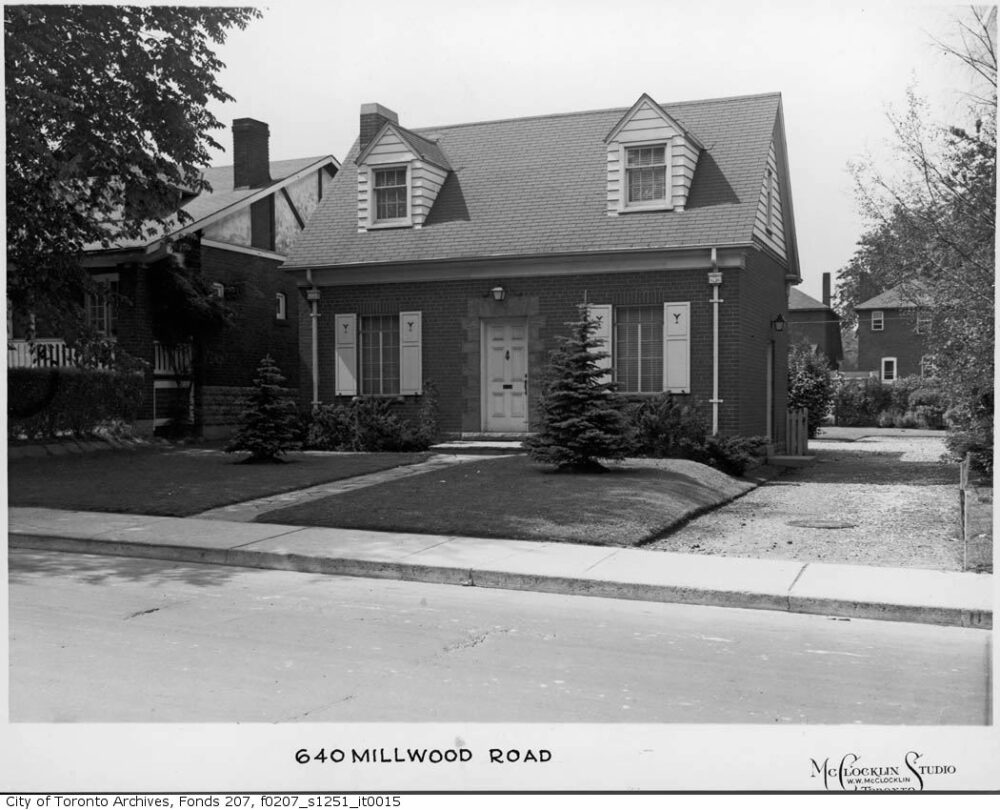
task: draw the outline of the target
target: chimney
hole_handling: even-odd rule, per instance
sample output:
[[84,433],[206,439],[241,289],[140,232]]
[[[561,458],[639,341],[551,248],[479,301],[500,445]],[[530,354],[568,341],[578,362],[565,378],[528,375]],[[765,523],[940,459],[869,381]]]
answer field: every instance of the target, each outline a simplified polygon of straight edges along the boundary
[[234,188],[252,188],[265,186],[271,182],[269,171],[269,129],[266,123],[249,118],[242,118],[233,120]]
[[829,307],[831,303],[831,273],[827,272],[822,274],[822,300],[823,304]]
[[395,112],[377,103],[369,103],[361,105],[360,116],[360,135],[359,152],[364,150],[386,122],[398,124],[398,117]]

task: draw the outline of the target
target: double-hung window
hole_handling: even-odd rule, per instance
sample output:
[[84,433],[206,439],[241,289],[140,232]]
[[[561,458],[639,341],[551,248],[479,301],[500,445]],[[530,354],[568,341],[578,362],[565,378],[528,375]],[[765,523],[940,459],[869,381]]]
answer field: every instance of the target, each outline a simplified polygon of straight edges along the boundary
[[398,395],[400,391],[400,336],[398,315],[374,315],[360,317],[361,393],[367,395]]
[[96,287],[95,291],[87,293],[85,305],[87,323],[97,334],[103,337],[113,337],[117,331],[117,311],[119,288],[119,277],[117,273],[97,275],[92,279]]
[[880,310],[874,310],[871,314],[871,331],[883,331],[884,327],[884,312]]
[[897,358],[893,357],[883,357],[881,360],[881,380],[884,382],[893,382],[897,377]]
[[651,393],[663,391],[663,306],[646,307],[619,307],[615,309],[614,342],[615,353],[614,366],[619,390],[630,393]]
[[665,144],[625,147],[625,163],[627,206],[652,206],[665,205],[667,201],[667,149]]
[[375,221],[382,222],[406,219],[408,214],[407,197],[407,167],[402,167],[374,169]]

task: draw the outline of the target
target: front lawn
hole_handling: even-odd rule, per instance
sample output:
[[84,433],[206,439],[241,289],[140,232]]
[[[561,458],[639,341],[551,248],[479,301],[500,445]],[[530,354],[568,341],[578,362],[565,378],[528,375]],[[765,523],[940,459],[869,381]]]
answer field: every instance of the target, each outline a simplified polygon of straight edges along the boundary
[[611,472],[600,474],[565,474],[532,463],[522,455],[472,462],[268,512],[256,519],[261,522],[327,527],[632,546],[656,537],[673,525],[746,492],[752,485],[695,462],[680,460],[631,459],[611,466]]
[[343,454],[339,453],[288,453],[285,464],[239,464],[243,456],[199,448],[146,448],[135,450],[104,451],[79,455],[11,460],[8,464],[9,506],[116,512],[184,517],[222,506],[424,461],[428,453]]

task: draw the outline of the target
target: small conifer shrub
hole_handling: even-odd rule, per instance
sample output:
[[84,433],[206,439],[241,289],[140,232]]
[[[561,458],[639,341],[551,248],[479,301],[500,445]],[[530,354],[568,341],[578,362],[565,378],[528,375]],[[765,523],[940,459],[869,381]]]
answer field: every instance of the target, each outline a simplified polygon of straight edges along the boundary
[[300,445],[298,438],[299,421],[296,403],[287,396],[282,386],[285,379],[269,354],[263,358],[257,368],[253,389],[240,416],[238,429],[225,449],[227,453],[247,452],[251,455],[241,463],[281,463],[279,456],[289,450],[297,449]]
[[559,470],[577,472],[599,472],[607,470],[598,460],[624,458],[630,443],[630,429],[623,413],[623,404],[607,369],[600,366],[599,361],[610,356],[601,347],[604,343],[595,336],[600,322],[590,316],[586,304],[581,304],[579,319],[566,324],[570,329],[570,335],[558,338],[560,346],[552,352],[543,391],[538,406],[540,420],[537,433],[524,442],[532,460],[555,465]]

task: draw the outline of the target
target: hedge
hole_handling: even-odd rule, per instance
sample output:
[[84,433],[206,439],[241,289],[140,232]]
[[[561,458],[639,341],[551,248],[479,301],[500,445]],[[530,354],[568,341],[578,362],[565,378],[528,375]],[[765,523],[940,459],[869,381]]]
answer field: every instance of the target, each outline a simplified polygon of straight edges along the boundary
[[69,368],[8,368],[8,439],[49,438],[64,434],[85,435],[110,422],[134,422],[144,395],[143,373],[73,367]]

